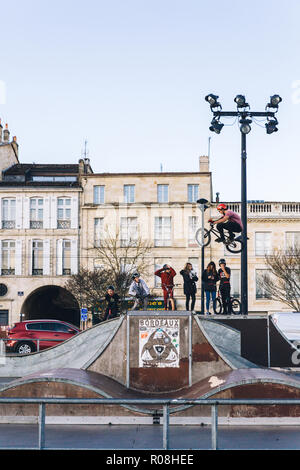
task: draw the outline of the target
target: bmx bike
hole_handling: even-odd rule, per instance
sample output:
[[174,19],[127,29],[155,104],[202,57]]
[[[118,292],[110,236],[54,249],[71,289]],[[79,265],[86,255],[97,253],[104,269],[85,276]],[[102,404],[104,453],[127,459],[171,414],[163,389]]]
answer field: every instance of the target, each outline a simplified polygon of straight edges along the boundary
[[[223,243],[226,247],[229,252],[234,253],[240,253],[243,249],[243,243],[240,236],[236,237],[232,240],[228,235],[224,233],[224,239]],[[208,246],[211,242],[212,234],[214,234],[217,238],[221,237],[219,232],[215,227],[214,229],[214,224],[210,223],[210,229],[204,229],[204,247]],[[200,228],[195,232],[195,237],[198,245],[202,246],[202,229]]]
[[[241,304],[239,300],[234,297],[230,297],[228,303],[229,314],[239,315],[241,312]],[[223,304],[221,298],[220,291],[218,290],[217,296],[214,302],[213,303],[213,309],[215,314],[222,314],[224,309]]]

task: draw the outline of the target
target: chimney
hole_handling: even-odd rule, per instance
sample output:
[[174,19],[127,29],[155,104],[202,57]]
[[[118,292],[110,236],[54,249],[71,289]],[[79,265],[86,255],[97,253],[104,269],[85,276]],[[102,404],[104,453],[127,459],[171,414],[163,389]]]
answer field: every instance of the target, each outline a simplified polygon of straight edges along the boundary
[[5,128],[3,132],[3,142],[9,142],[9,139],[10,133],[8,129],[8,125],[6,122],[5,127]]
[[18,149],[19,147],[17,141],[17,137],[15,136],[13,136],[13,142],[12,140],[11,144],[18,159]]
[[0,121],[0,143],[1,145],[2,141],[3,127],[1,122],[1,118]]
[[204,172],[209,172],[209,156],[205,155],[199,157],[199,170],[201,173]]
[[219,198],[220,194],[219,192],[216,192],[216,203],[219,203],[220,199],[220,196]]
[[85,166],[84,161],[83,159],[79,159],[79,173],[80,175],[84,174]]

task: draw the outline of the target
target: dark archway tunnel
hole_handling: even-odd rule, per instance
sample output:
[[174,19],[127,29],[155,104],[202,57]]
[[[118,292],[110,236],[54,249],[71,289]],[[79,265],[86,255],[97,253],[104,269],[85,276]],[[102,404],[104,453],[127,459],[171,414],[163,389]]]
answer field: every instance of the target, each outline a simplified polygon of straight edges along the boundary
[[31,293],[25,300],[22,308],[23,320],[48,319],[55,319],[65,321],[73,324],[79,327],[80,321],[80,312],[78,304],[71,292],[59,286],[43,286]]

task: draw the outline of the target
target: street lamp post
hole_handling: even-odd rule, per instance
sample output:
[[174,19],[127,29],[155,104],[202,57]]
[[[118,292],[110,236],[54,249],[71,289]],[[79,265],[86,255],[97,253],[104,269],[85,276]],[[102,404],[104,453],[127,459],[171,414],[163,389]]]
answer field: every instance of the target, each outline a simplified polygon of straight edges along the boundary
[[222,107],[218,100],[218,96],[211,94],[204,98],[210,105],[211,110],[213,114],[213,118],[209,129],[219,135],[224,125],[220,121],[221,117],[235,117],[239,119],[241,136],[241,218],[243,226],[242,237],[243,249],[241,253],[241,311],[244,315],[248,314],[248,265],[247,242],[247,182],[246,165],[247,161],[246,144],[246,136],[251,130],[252,119],[258,117],[262,117],[266,118],[265,126],[267,134],[271,134],[278,131],[278,121],[275,115],[277,113],[279,104],[282,100],[279,95],[274,95],[270,97],[270,101],[267,105],[264,112],[254,112],[250,111],[250,107],[243,95],[237,95],[234,100],[237,106],[237,111],[221,111]]
[[209,201],[204,198],[200,198],[202,199],[197,200],[198,205],[201,212],[201,273],[199,273],[201,281],[201,313],[204,314],[204,288],[202,278],[202,274],[204,270],[204,259],[205,255],[204,248],[204,213],[208,206],[206,205]]

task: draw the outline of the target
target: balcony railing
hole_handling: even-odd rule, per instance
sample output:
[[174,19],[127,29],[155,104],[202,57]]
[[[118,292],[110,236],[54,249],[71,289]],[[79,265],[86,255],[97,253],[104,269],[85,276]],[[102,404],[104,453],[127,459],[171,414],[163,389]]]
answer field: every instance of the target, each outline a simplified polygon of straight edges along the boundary
[[[247,202],[247,211],[248,217],[258,217],[262,216],[271,217],[281,217],[288,218],[289,216],[293,216],[300,217],[300,203],[294,202],[289,203],[279,202]],[[229,210],[231,210],[240,214],[241,212],[241,203],[229,202],[227,204]]]
[[1,270],[1,274],[2,276],[11,275],[15,275],[15,269],[10,268],[8,269],[2,268]]
[[31,220],[30,223],[30,228],[33,229],[42,229],[43,227],[43,221],[39,221]]
[[69,220],[58,220],[57,223],[57,228],[60,229],[70,229],[71,227],[71,221]]
[[15,227],[15,221],[13,220],[11,221],[7,220],[3,220],[2,223],[2,229],[14,229]]

